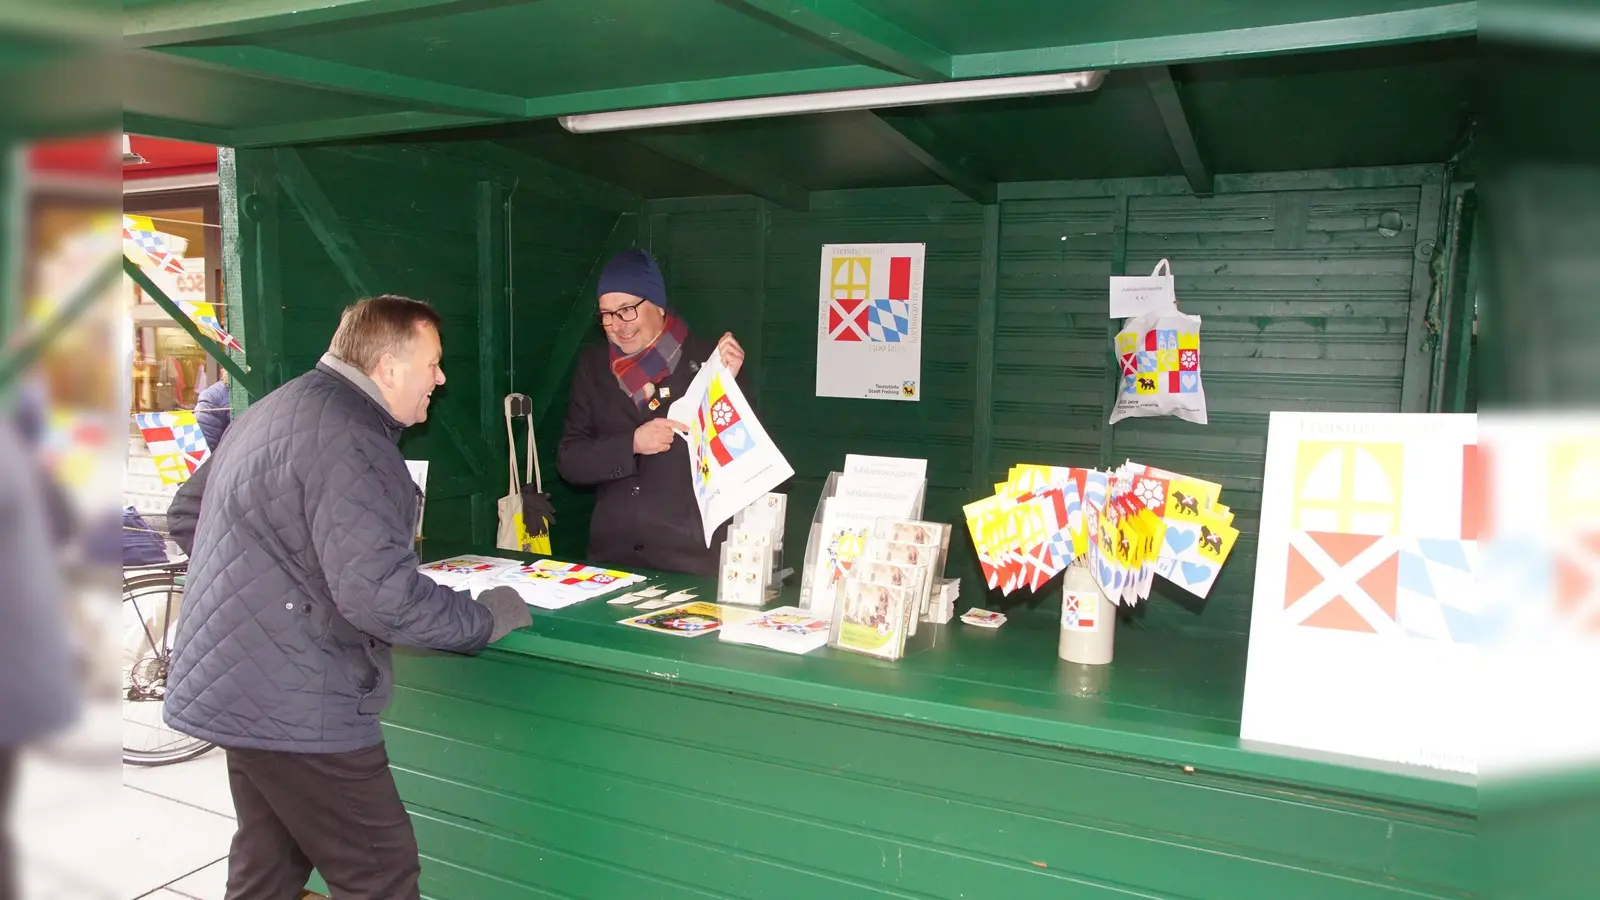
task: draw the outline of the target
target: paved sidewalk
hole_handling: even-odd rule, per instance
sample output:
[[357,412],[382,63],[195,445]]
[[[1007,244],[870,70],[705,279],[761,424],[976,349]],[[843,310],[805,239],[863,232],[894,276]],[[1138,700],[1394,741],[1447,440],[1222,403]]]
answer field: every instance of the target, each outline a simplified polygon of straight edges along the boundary
[[77,731],[65,740],[26,754],[21,762],[12,825],[21,876],[22,900],[223,900],[226,879],[226,857],[235,824],[222,753],[215,750],[193,761],[156,768],[127,767],[120,764],[121,703],[89,710]]

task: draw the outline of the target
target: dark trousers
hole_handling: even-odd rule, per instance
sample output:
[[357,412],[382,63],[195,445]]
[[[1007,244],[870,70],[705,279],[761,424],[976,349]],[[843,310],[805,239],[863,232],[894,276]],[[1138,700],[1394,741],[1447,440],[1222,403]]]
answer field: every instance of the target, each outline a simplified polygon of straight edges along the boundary
[[326,881],[335,900],[414,900],[419,897],[420,860],[411,821],[399,798],[383,745],[340,754],[307,754],[231,749],[225,750],[238,827],[230,849],[226,900],[296,900],[314,866]]

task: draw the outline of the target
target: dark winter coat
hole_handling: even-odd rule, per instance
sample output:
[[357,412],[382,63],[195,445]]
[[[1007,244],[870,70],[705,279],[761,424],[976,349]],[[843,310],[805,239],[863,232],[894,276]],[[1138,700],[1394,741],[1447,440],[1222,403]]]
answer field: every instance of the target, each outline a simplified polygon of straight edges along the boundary
[[633,453],[634,430],[653,418],[664,418],[672,401],[684,395],[702,363],[710,358],[717,346],[692,334],[686,338],[678,368],[659,385],[671,394],[653,411],[639,408],[623,390],[610,367],[608,345],[584,347],[575,366],[568,411],[558,453],[558,472],[571,484],[596,487],[597,495],[591,526],[587,561],[622,567],[632,566],[711,577],[718,574],[720,547],[726,535],[726,524],[719,528],[707,548],[691,477],[687,442],[677,437],[668,451],[648,456]]
[[346,752],[382,743],[378,719],[392,692],[391,644],[470,652],[487,644],[493,625],[490,610],[463,593],[443,588],[419,573],[413,540],[421,498],[396,444],[403,428],[390,414],[370,379],[328,355],[316,367],[255,403],[232,423],[224,446],[180,489],[168,513],[171,536],[191,557],[187,592],[181,607],[165,704],[165,719],[172,728],[227,747],[310,753]]

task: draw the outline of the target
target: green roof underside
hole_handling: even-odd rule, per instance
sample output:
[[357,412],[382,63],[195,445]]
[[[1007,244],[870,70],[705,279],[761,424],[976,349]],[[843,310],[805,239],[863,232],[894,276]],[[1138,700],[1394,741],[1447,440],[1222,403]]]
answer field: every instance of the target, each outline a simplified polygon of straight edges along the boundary
[[[243,147],[359,140],[473,138],[475,151],[512,152],[604,180],[630,199],[745,193],[800,208],[811,191],[945,184],[988,203],[998,182],[1183,175],[1197,193],[1207,193],[1216,174],[1443,162],[1459,147],[1470,121],[1478,4],[1412,0],[1263,0],[1222,4],[1159,0],[1115,4],[1090,0],[470,0],[127,0],[124,13],[126,131]],[[572,135],[555,123],[557,115],[698,101],[1090,68],[1113,69],[1100,90],[1088,94],[747,121],[613,134]]]

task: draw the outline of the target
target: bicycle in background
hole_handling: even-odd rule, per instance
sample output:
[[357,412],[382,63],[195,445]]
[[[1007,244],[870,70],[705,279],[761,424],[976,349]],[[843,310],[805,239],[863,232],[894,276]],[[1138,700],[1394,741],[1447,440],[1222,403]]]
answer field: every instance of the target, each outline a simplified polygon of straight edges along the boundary
[[157,562],[154,553],[141,557],[129,551],[136,564],[124,565],[122,584],[122,643],[123,763],[139,766],[162,766],[198,758],[216,745],[171,729],[161,719],[177,621],[187,575],[188,558],[175,554],[176,548],[169,539],[165,515],[136,516],[123,524],[129,546],[159,544],[167,561]]

